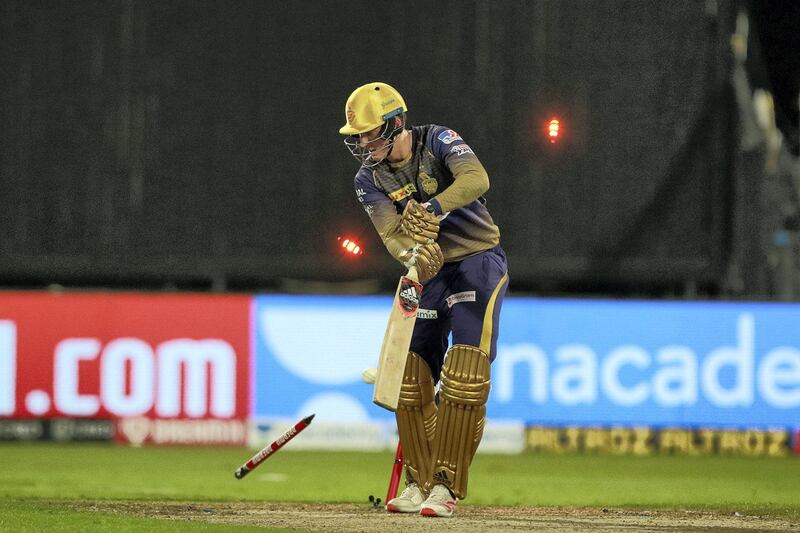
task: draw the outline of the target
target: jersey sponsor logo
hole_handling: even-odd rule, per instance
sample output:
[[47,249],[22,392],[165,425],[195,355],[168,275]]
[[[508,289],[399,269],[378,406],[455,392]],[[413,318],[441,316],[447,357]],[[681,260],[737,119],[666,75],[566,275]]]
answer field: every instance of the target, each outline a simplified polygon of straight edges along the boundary
[[412,183],[410,183],[396,190],[389,193],[388,194],[391,199],[396,202],[400,201],[410,196],[417,191],[416,186]]
[[420,308],[418,311],[417,318],[420,319],[438,319],[438,311],[434,309],[424,309]]
[[357,197],[360,199],[367,194],[363,188],[357,188],[356,191]]
[[419,172],[419,179],[423,190],[426,194],[431,195],[437,192],[438,188],[438,183],[435,178],[431,176],[424,171]]
[[445,144],[450,144],[457,140],[462,140],[459,134],[453,130],[449,129],[440,133],[437,138]]
[[449,308],[456,304],[461,303],[468,302],[472,302],[476,301],[476,293],[473,289],[473,291],[466,291],[458,293],[455,293],[445,299]]
[[450,153],[455,153],[458,157],[466,154],[475,154],[469,146],[464,144],[454,146],[450,149]]

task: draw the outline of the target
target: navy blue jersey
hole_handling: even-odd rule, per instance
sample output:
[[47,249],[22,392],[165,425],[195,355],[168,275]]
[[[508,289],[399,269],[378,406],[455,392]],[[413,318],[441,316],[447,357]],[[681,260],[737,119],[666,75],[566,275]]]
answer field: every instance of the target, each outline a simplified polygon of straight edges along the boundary
[[494,247],[499,243],[499,231],[487,209],[482,195],[488,189],[489,183],[487,174],[474,152],[455,131],[438,125],[427,125],[411,128],[412,152],[406,160],[396,163],[385,161],[371,168],[361,167],[354,179],[356,194],[391,254],[399,260],[402,251],[413,247],[413,241],[399,230],[400,218],[407,202],[412,198],[421,203],[430,202],[442,217],[438,241],[446,262],[456,261]]

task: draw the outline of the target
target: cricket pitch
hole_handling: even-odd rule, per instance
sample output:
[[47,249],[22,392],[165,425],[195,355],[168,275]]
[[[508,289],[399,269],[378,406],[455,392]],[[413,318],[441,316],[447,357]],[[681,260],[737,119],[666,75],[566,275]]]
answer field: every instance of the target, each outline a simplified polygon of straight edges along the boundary
[[465,505],[458,508],[455,516],[449,519],[426,518],[416,515],[389,514],[381,509],[373,509],[371,505],[298,503],[294,504],[243,502],[210,503],[81,501],[69,505],[76,511],[93,511],[167,520],[201,522],[238,526],[281,528],[304,531],[346,532],[403,531],[409,533],[465,532],[578,531],[600,532],[633,531],[797,531],[798,524],[779,518],[716,513],[711,511],[683,510],[638,510],[591,508],[555,508],[470,506]]

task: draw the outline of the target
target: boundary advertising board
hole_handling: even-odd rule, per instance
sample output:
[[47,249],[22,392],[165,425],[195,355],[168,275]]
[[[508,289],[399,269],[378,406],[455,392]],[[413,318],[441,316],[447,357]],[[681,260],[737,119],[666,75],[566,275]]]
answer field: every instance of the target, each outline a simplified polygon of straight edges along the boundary
[[115,419],[118,423],[117,438],[123,441],[191,444],[196,443],[245,444],[249,401],[249,317],[251,297],[231,296],[91,293],[87,294],[5,293],[0,299],[0,416],[16,419],[83,418]]

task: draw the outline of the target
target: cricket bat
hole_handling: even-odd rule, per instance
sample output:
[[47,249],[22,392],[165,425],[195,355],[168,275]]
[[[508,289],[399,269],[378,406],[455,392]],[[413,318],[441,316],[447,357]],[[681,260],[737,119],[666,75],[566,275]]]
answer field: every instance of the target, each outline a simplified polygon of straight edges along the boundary
[[422,286],[419,282],[416,267],[412,265],[406,275],[401,277],[397,288],[382,344],[375,381],[373,399],[374,403],[391,411],[395,411],[397,407],[408,353],[422,293]]

